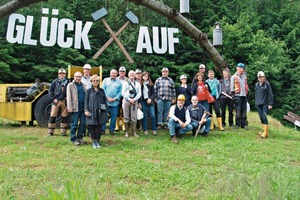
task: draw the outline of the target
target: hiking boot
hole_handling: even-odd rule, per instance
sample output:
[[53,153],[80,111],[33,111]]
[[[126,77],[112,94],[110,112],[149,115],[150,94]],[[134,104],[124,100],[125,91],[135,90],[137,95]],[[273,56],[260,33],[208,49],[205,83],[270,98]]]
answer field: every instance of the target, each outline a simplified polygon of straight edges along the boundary
[[67,134],[65,132],[61,132],[62,137],[63,136],[67,136]]
[[157,134],[156,130],[153,130],[152,132],[154,136],[157,136]]
[[95,141],[94,141],[92,145],[93,149],[96,149],[97,147],[97,145]]
[[99,149],[100,147],[100,143],[98,142],[96,142],[96,148]]
[[203,132],[201,135],[204,137],[207,137],[208,135],[208,133],[207,132]]
[[115,135],[114,131],[109,131],[110,135]]
[[147,135],[148,135],[148,131],[144,131],[144,134]]
[[163,129],[165,130],[169,130],[167,125],[163,125]]
[[246,125],[242,127],[240,127],[246,130],[249,130],[248,126]]
[[47,137],[52,136],[53,136],[53,133],[47,133]]
[[80,144],[80,142],[78,141],[74,141],[76,142],[72,142],[74,146],[79,146]]
[[124,136],[126,138],[130,137],[129,136],[128,132],[126,132]]
[[101,135],[105,135],[105,130],[102,130],[101,133]]
[[138,137],[140,136],[136,133],[134,133],[135,138],[136,137]]
[[172,142],[178,144],[179,143],[175,136],[174,135],[171,139]]
[[162,128],[161,124],[160,126],[159,124],[157,127],[157,130],[161,130]]

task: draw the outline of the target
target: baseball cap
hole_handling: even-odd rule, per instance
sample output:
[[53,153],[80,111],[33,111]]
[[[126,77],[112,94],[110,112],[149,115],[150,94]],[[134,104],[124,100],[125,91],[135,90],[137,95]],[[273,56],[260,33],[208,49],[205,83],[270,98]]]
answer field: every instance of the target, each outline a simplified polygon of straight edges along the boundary
[[184,74],[180,76],[180,80],[183,79],[187,79],[187,76]]
[[125,71],[126,73],[126,68],[123,66],[122,65],[119,69],[119,71]]
[[245,65],[243,63],[239,63],[238,62],[237,67],[241,67],[241,68],[245,69]]
[[257,77],[264,77],[265,75],[266,74],[262,71],[260,71],[257,73]]
[[58,74],[63,74],[61,73],[65,74],[66,74],[66,73],[65,69],[62,68],[58,70]]
[[139,69],[136,69],[135,72],[137,74],[139,74],[143,72]]
[[90,70],[91,69],[91,65],[89,64],[85,64],[83,67],[83,69],[89,69]]
[[168,68],[166,67],[165,66],[162,70],[162,72],[165,71],[169,72]]
[[199,69],[205,69],[206,68],[204,64],[200,64],[199,67]]

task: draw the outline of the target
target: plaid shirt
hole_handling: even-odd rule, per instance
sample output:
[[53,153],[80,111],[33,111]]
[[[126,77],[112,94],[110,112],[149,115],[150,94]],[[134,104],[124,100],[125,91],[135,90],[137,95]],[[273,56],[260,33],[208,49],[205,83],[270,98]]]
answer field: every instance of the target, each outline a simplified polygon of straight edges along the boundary
[[155,97],[156,99],[171,100],[176,98],[176,94],[174,81],[171,78],[167,77],[159,77],[155,82],[154,87],[155,93]]

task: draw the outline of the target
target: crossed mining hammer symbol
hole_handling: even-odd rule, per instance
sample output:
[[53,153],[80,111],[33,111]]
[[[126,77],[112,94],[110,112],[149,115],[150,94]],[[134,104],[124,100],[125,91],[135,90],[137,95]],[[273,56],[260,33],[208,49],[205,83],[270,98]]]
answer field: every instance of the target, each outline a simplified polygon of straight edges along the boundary
[[94,21],[101,19],[106,28],[110,33],[112,37],[99,49],[93,57],[93,59],[94,59],[98,58],[103,51],[114,41],[115,41],[126,57],[130,63],[133,63],[134,62],[117,36],[130,24],[130,22],[134,24],[138,24],[140,22],[139,21],[138,17],[134,15],[131,11],[127,12],[125,16],[127,17],[128,21],[115,33],[107,23],[105,19],[104,18],[108,13],[106,9],[105,8],[101,8],[92,14]]

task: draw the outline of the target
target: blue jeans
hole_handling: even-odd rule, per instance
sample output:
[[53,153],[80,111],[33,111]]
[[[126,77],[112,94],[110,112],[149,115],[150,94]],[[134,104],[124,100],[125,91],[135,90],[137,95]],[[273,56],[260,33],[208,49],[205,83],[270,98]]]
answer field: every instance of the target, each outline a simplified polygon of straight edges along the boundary
[[260,106],[256,106],[258,111],[259,116],[262,124],[266,124],[267,126],[268,122],[267,117],[268,109],[268,105],[262,105]]
[[208,111],[209,111],[209,107],[210,107],[207,101],[208,100],[202,100],[197,102],[199,103],[197,104],[202,104],[200,105],[204,106],[204,108]]
[[168,115],[171,105],[172,101],[170,100],[166,100],[158,99],[157,102],[157,124],[159,125],[163,124],[167,124],[167,119]]
[[[84,109],[80,107],[78,112],[72,112],[71,115],[70,135],[70,139],[73,143],[74,142],[78,139],[82,139],[83,138],[83,134],[85,127],[86,122],[85,124],[86,117],[84,113]],[[78,125],[78,121],[80,121],[78,131],[77,130]],[[76,134],[77,131],[77,136]]]
[[[209,133],[210,132],[211,118],[207,118],[207,120],[205,124],[204,125],[205,127],[204,132]],[[193,122],[191,122],[192,128],[193,126],[193,131],[196,131],[198,127],[199,123]]]
[[181,127],[179,123],[180,122],[178,122],[173,119],[169,119],[168,124],[169,132],[170,130],[170,135],[172,136],[176,135],[175,134],[177,130],[181,136],[182,135],[189,131],[191,131],[193,128],[191,124],[188,125],[184,128]]
[[[109,129],[110,131],[114,131],[116,126],[116,121],[118,114],[119,109],[119,105],[115,105],[117,106],[108,106],[110,115],[110,122]],[[103,124],[102,126],[102,130],[106,130],[106,124]]]
[[151,122],[152,130],[156,130],[156,119],[154,105],[152,104],[147,104],[146,100],[142,100],[141,102],[142,108],[142,110],[144,114],[144,116],[142,120],[142,126],[144,131],[147,131],[148,130],[147,125],[147,121],[148,111],[151,119]]

